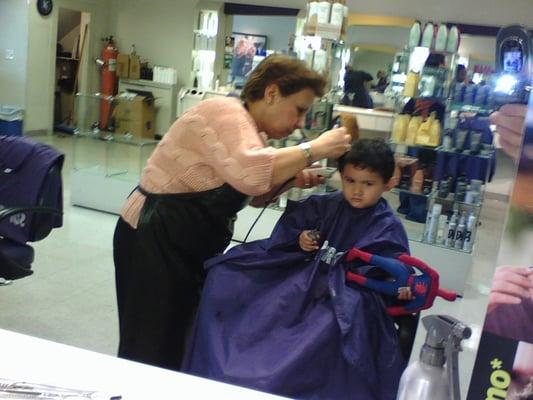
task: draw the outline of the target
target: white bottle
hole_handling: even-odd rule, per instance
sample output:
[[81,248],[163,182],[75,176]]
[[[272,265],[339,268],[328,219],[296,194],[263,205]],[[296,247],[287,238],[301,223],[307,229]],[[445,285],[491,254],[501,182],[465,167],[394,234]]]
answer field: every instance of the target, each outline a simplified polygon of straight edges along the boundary
[[314,15],[316,20],[318,13],[318,8],[319,2],[317,1],[310,1],[308,4],[308,11],[307,20],[309,23]]
[[469,216],[467,222],[465,231],[464,238],[463,250],[466,251],[470,252],[472,250],[474,239],[475,232],[477,223],[477,219],[476,215],[472,212]]
[[421,30],[421,25],[420,21],[415,21],[410,30],[408,43],[408,47],[411,49],[418,46],[420,42]]
[[435,42],[435,50],[438,51],[443,51],[446,49],[448,33],[448,29],[446,25],[447,24],[441,23],[439,26],[436,37]]
[[431,217],[429,223],[429,227],[427,227],[427,231],[426,242],[431,244],[435,243],[439,222],[440,217],[442,210],[442,205],[437,203],[432,206],[431,212]]
[[465,231],[466,227],[466,214],[467,213],[463,212],[459,220],[459,222],[457,226],[455,237],[454,247],[457,249],[463,249]]
[[458,29],[456,25],[453,25],[450,29],[448,36],[446,47],[446,51],[452,53],[456,53],[458,49],[460,40],[460,34]]
[[430,48],[430,50],[433,46],[433,42],[435,34],[435,29],[433,23],[430,21],[426,23],[426,24],[423,31],[422,38],[420,46],[423,47]]
[[458,210],[454,208],[454,211],[448,222],[448,233],[445,242],[445,246],[450,248],[454,246],[456,230],[457,226],[458,214]]
[[330,24],[341,28],[344,20],[344,6],[340,1],[336,0],[332,5],[331,7],[331,11]]
[[329,23],[330,18],[331,4],[329,1],[325,1],[323,0],[318,3],[317,16],[317,22],[325,24]]
[[441,214],[439,218],[439,220],[436,239],[436,244],[440,245],[444,245],[445,241],[448,231],[448,219],[446,215]]

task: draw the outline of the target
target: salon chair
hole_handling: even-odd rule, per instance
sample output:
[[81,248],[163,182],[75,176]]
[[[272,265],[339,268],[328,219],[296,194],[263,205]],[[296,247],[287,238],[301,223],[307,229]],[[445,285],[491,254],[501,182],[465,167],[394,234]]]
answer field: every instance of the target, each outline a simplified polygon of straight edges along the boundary
[[48,145],[36,142],[26,138],[0,137],[0,284],[7,284],[14,280],[28,276],[33,273],[31,268],[34,258],[34,249],[27,242],[35,242],[46,238],[53,228],[62,227],[62,183],[61,172],[64,156]]

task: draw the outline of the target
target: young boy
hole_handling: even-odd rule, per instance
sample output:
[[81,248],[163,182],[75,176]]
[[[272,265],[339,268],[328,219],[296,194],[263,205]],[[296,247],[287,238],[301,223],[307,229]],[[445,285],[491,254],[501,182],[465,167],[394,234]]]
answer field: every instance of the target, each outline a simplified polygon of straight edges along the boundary
[[348,268],[363,273],[373,267],[346,262],[344,256],[352,247],[383,256],[394,257],[409,251],[407,236],[400,222],[381,195],[391,187],[389,182],[394,170],[394,155],[383,141],[360,139],[339,162],[343,191],[312,196],[288,208],[276,225],[270,238],[240,245],[207,262],[208,273],[195,327],[183,371],[209,378],[300,399],[351,399],[374,400],[395,399],[400,376],[404,366],[396,331],[379,294],[359,287],[347,287],[345,278]]

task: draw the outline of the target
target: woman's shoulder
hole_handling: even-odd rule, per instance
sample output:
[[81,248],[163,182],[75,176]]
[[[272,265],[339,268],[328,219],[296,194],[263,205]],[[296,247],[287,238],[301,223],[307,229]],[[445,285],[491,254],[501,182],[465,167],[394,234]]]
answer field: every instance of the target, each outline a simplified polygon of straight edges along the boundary
[[247,112],[240,100],[234,97],[214,97],[203,101],[196,106],[196,112],[204,113],[208,113],[210,117],[215,117],[218,115],[224,115],[224,113],[239,113],[246,114]]

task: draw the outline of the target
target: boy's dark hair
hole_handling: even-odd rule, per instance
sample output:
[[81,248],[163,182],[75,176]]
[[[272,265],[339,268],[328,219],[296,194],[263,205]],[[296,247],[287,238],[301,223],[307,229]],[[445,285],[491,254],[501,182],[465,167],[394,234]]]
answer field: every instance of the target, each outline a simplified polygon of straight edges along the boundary
[[273,54],[261,61],[250,75],[241,93],[241,98],[248,103],[260,100],[264,97],[265,88],[271,84],[277,84],[282,96],[286,97],[307,88],[311,89],[316,96],[320,97],[324,95],[326,80],[324,76],[307,67],[303,61],[286,55],[277,54]]
[[360,139],[353,143],[351,150],[338,159],[338,168],[341,173],[346,165],[350,164],[356,167],[373,171],[381,175],[385,183],[390,180],[394,172],[395,162],[393,153],[385,141],[378,139]]

